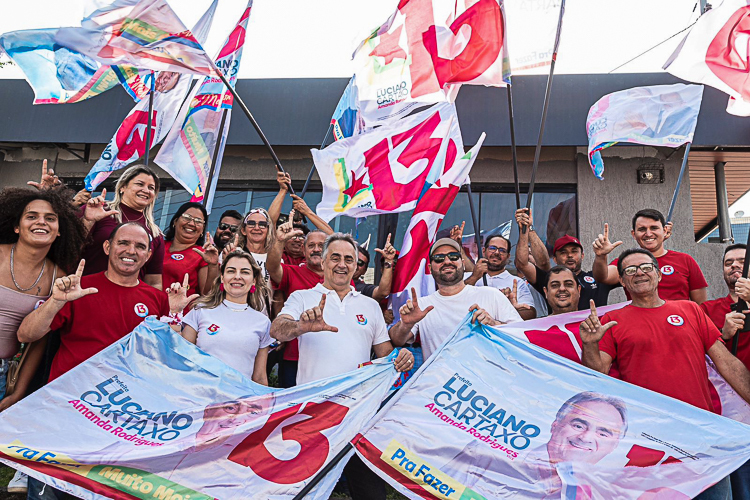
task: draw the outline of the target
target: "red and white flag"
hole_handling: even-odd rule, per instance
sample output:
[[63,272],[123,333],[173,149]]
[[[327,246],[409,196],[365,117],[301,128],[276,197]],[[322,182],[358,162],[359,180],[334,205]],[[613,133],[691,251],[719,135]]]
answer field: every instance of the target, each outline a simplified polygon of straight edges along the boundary
[[369,37],[362,42],[354,54],[361,115],[367,127],[383,124],[405,115],[414,106],[454,99],[458,88],[453,86],[464,84],[473,84],[491,86],[505,86],[511,77],[507,51],[503,0],[401,0],[395,13]]
[[429,249],[436,240],[436,236],[442,220],[452,204],[462,185],[467,181],[469,174],[485,138],[483,132],[475,146],[448,168],[418,201],[405,234],[396,268],[392,289],[391,303],[394,313],[410,296],[410,291],[413,286],[421,297],[429,291],[424,289],[425,278],[429,261]]
[[442,103],[390,125],[377,128],[362,134],[339,140],[322,150],[311,149],[315,165],[323,185],[323,196],[315,212],[327,222],[340,214],[355,217],[402,212],[414,209],[427,183],[436,180],[454,161],[463,150],[463,145],[455,105],[448,103]]
[[750,0],[724,0],[721,4],[702,15],[665,64],[664,69],[671,74],[688,81],[710,85],[730,95],[727,111],[732,114],[750,117],[750,46],[748,41],[750,36]]

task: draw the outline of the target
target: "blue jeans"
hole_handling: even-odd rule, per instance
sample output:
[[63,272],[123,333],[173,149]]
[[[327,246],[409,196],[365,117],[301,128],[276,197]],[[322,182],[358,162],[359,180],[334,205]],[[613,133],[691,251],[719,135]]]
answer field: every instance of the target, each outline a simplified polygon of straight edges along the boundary
[[9,360],[4,359],[0,359],[0,400],[5,396],[7,380],[7,374],[9,367]]
[[59,500],[74,499],[74,497],[56,489],[30,476],[29,475],[28,480],[27,500]]
[[732,494],[733,500],[750,500],[750,460],[730,475]]
[[732,490],[729,476],[727,476],[714,485],[695,497],[695,500],[732,500]]

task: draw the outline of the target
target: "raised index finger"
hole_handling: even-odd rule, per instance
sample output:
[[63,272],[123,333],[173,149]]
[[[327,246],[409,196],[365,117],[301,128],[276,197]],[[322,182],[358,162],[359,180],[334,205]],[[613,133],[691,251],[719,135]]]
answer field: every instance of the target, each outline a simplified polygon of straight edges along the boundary
[[75,275],[80,278],[82,275],[85,265],[85,259],[81,259],[77,268]]
[[42,171],[42,177],[46,176],[48,172],[47,162],[47,158],[43,160]]
[[391,237],[391,233],[388,233],[388,234],[385,246],[388,247],[386,246],[390,245]]
[[608,223],[605,223],[604,226],[604,237],[607,241],[609,239],[608,235],[609,231],[609,228]]
[[599,317],[598,316],[594,300],[592,299],[590,299],[590,308],[591,314],[592,314],[597,317]]
[[185,273],[182,285],[183,288],[187,288],[189,283],[189,274],[187,273]]
[[412,299],[413,305],[416,307],[418,307],[418,301],[416,291],[414,287],[411,288]]
[[322,312],[323,308],[324,310],[326,299],[326,295],[324,294],[323,293],[320,301],[319,306]]

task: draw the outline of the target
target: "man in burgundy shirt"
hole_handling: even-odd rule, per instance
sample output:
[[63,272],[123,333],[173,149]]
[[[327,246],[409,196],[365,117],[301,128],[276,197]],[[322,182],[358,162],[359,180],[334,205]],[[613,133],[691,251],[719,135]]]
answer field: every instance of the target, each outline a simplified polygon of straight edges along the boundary
[[[707,300],[707,283],[699,266],[691,255],[664,248],[664,243],[671,233],[671,223],[666,223],[662,213],[654,209],[645,209],[637,212],[632,220],[632,235],[639,247],[650,252],[657,260],[661,278],[659,285],[659,297],[666,300],[691,300],[699,304]],[[604,233],[599,235],[593,244],[595,256],[593,268],[593,278],[599,283],[610,285],[618,285],[620,281],[617,258],[607,265],[607,257],[612,250],[622,244],[622,241],[610,243],[608,223],[604,225]]]
[[[714,411],[710,395],[705,353],[711,358],[719,372],[742,398],[750,402],[750,373],[740,360],[732,356],[720,340],[721,333],[695,302],[664,300],[659,295],[659,283],[662,277],[656,258],[647,250],[637,248],[624,251],[617,262],[620,281],[632,298],[632,304],[605,314],[600,323],[592,300],[590,316],[580,325],[580,333],[583,344],[582,364],[603,373],[608,373],[613,361],[617,361],[621,379],[709,411]],[[727,477],[695,498],[725,498],[717,493],[728,494],[730,481]]]
[[[322,255],[323,245],[327,236],[322,230],[315,230],[308,233],[304,240],[304,263],[296,265],[281,262],[286,243],[291,239],[302,235],[303,231],[294,227],[292,214],[290,214],[290,220],[277,228],[275,243],[268,253],[266,267],[272,282],[273,287],[281,292],[285,301],[294,291],[310,289],[323,282]],[[285,344],[282,363],[280,365],[280,385],[285,388],[294,386],[296,382],[296,376],[299,354],[297,338]]]

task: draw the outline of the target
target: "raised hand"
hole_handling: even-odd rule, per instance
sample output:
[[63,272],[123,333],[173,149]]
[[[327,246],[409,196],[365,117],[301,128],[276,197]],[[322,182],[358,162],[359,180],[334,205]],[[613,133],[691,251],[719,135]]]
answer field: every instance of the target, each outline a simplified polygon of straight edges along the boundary
[[277,171],[277,175],[276,180],[279,185],[280,191],[288,191],[291,184],[291,178],[289,173],[285,172]]
[[234,235],[233,239],[228,242],[224,247],[222,251],[222,260],[226,259],[227,255],[237,248],[239,241],[239,230]]
[[750,279],[746,278],[740,277],[735,284],[735,293],[747,303],[750,303]]
[[462,221],[460,226],[456,225],[451,228],[450,234],[450,238],[462,245],[462,241],[463,233],[465,225],[465,221]]
[[391,234],[389,233],[385,244],[384,249],[375,248],[375,252],[381,255],[385,261],[391,264],[396,260],[396,253],[397,255],[396,249],[392,246],[391,241]]
[[213,238],[209,232],[206,233],[205,241],[201,249],[194,247],[193,250],[199,254],[208,265],[218,265],[219,261],[219,252],[216,246],[215,246]]
[[665,227],[665,234],[664,239],[665,241],[671,237],[673,228],[674,225],[672,221],[670,221],[665,224],[664,229]]
[[516,310],[529,310],[533,307],[531,305],[519,303],[517,299],[518,284],[518,280],[514,278],[512,288],[505,288],[501,290],[505,295]]
[[412,299],[409,299],[399,310],[401,322],[408,326],[412,326],[422,320],[435,306],[429,306],[423,310],[419,307],[416,291],[414,287],[411,288]]
[[472,276],[481,278],[488,270],[488,260],[485,258],[478,259],[472,272]]
[[77,192],[73,199],[71,203],[74,207],[78,208],[84,205],[86,205],[91,198],[91,193],[84,188]]
[[175,282],[169,287],[165,289],[168,295],[169,305],[171,313],[180,313],[194,300],[201,296],[198,294],[194,294],[188,297],[187,293],[189,286],[189,276],[186,272],[182,284]]
[[[293,194],[289,196],[293,199],[293,206],[295,211],[303,215],[309,215],[312,211],[303,199],[297,195]],[[290,215],[290,220],[292,220],[291,213]]]
[[597,343],[601,340],[607,330],[618,324],[616,321],[611,321],[603,325],[601,323],[598,316],[594,300],[590,300],[590,315],[580,324],[579,331],[583,344]]
[[533,218],[530,209],[526,208],[521,208],[515,211],[515,217],[516,221],[521,228],[528,227],[533,225]]
[[293,237],[295,236],[304,234],[302,230],[293,228],[293,223],[295,210],[294,209],[290,211],[288,221],[277,228],[276,233],[277,240],[282,243],[285,243]]
[[44,190],[53,188],[53,187],[61,184],[60,180],[55,174],[53,169],[48,169],[47,164],[47,159],[43,160],[41,180],[38,183],[34,181],[28,181],[27,184],[36,188],[40,190]]
[[469,308],[469,312],[473,312],[471,322],[473,324],[477,324],[477,322],[484,325],[493,325],[496,323],[494,319],[484,308],[480,308],[478,304],[474,304]]
[[85,265],[85,261],[82,258],[75,273],[71,275],[66,276],[56,279],[53,286],[51,299],[60,302],[69,302],[94,293],[98,293],[98,289],[92,288],[81,289],[80,282]]
[[398,355],[394,361],[394,365],[397,371],[400,372],[408,371],[414,367],[414,358],[413,353],[407,349],[400,349]]
[[301,316],[299,322],[299,328],[302,333],[326,331],[338,332],[338,328],[327,324],[324,319],[323,316],[326,299],[326,295],[322,295],[319,304],[311,309],[304,311]]
[[609,237],[609,228],[608,223],[605,223],[604,228],[604,233],[598,235],[597,239],[593,242],[593,247],[595,255],[600,256],[605,256],[609,254],[617,247],[623,244],[622,240],[611,244]]
[[119,211],[111,210],[108,209],[105,201],[106,189],[103,189],[101,195],[90,199],[86,204],[86,206],[83,217],[85,221],[92,222],[97,222],[107,217],[119,214]]

